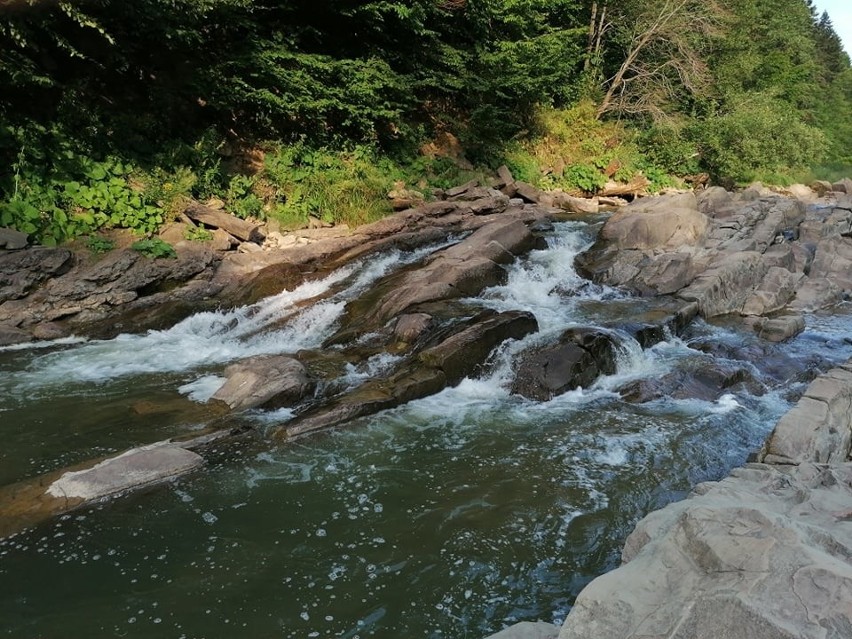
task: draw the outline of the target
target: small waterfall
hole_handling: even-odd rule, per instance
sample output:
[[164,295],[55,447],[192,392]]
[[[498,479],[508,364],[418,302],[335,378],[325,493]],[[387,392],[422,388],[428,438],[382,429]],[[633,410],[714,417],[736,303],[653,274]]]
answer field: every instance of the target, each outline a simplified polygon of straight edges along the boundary
[[[5,375],[0,382],[0,392],[28,391],[74,383],[100,383],[120,377],[144,374],[183,372],[259,355],[287,353],[318,347],[333,331],[347,301],[355,297],[388,272],[421,259],[437,248],[433,246],[411,252],[392,251],[369,260],[354,263],[335,271],[323,279],[304,283],[294,289],[264,299],[252,305],[219,312],[201,312],[187,318],[169,329],[138,334],[122,334],[111,340],[81,342],[76,339],[65,339],[39,346],[67,347],[34,357],[26,370]],[[329,297],[303,308],[304,303],[325,295]],[[189,387],[186,392],[191,393],[196,389]]]

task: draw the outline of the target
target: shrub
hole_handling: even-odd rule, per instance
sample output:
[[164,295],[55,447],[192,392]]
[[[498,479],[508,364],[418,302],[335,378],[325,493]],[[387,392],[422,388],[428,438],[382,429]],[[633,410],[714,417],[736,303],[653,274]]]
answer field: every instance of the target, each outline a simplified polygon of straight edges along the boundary
[[151,238],[134,242],[130,247],[151,259],[164,258],[176,258],[177,254],[173,246],[166,242],[158,238]]

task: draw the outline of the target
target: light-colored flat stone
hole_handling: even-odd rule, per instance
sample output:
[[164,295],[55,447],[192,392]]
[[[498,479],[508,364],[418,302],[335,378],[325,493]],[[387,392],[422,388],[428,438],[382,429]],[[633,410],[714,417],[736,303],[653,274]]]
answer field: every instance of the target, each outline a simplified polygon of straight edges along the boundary
[[118,456],[105,460],[86,470],[65,473],[46,490],[47,494],[56,498],[79,499],[86,501],[97,499],[181,475],[201,465],[203,461],[202,456],[166,441],[129,450]]
[[549,623],[538,621],[540,622],[520,622],[486,638],[487,639],[556,639],[560,629],[558,626]]

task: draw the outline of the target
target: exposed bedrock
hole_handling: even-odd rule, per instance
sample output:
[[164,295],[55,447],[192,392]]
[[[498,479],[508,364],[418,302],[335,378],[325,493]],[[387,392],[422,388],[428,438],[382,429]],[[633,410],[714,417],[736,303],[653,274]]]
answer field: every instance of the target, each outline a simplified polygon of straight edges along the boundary
[[[525,225],[547,218],[554,210],[532,204],[512,204],[506,195],[489,189],[467,190],[464,200],[428,202],[356,229],[336,228],[301,229],[291,245],[270,244],[261,228],[215,209],[194,204],[187,211],[187,216],[202,225],[216,227],[213,242],[194,242],[183,239],[187,226],[165,228],[161,236],[174,244],[176,259],[151,259],[130,248],[118,248],[98,258],[86,251],[39,247],[19,248],[12,236],[4,237],[0,252],[0,345],[79,334],[110,338],[121,332],[135,332],[168,327],[197,310],[243,305],[300,285],[305,279],[321,275],[347,263],[379,251],[394,248],[408,250],[445,240],[450,232],[469,232],[496,224],[507,228],[482,233],[483,243],[495,242],[484,254],[457,253],[452,264],[449,255],[441,266],[452,269],[458,275],[444,284],[458,287],[458,298],[475,282],[487,283],[500,278],[497,267],[508,260],[506,256],[526,249],[516,244],[532,242]],[[284,237],[276,231],[272,237]]]
[[649,636],[661,639],[696,639],[706,637],[765,639],[845,639],[852,636],[852,412],[852,363],[848,362],[814,379],[799,402],[778,422],[755,463],[736,469],[722,481],[699,484],[688,498],[651,513],[640,522],[625,543],[621,567],[592,581],[579,595],[559,635],[559,639],[624,639]]
[[625,639],[632,637],[695,639],[703,637],[765,639],[846,639],[852,635],[852,529],[849,525],[852,496],[852,462],[830,466],[807,463],[799,466],[745,465],[720,482],[699,484],[688,499],[668,506],[644,518],[628,538],[623,553],[622,567],[594,580],[581,592],[559,635],[559,639]]
[[751,322],[758,334],[775,342],[791,337],[805,328],[799,313],[829,307],[852,293],[852,196],[833,192],[818,200],[815,193],[801,200],[753,187],[736,195],[714,187],[697,195],[681,194],[636,202],[620,210],[606,221],[593,247],[577,257],[577,271],[597,282],[623,287],[646,296],[671,294],[696,303],[702,316],[709,317],[731,314],[767,318]]

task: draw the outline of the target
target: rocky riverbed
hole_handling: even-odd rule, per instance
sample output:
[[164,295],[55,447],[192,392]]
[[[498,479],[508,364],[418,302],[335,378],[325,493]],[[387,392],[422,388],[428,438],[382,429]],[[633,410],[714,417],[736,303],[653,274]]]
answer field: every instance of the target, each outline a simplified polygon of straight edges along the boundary
[[[852,291],[846,276],[845,252],[852,254],[852,197],[842,192],[781,194],[755,187],[736,195],[718,189],[639,200],[608,216],[586,212],[569,198],[552,198],[504,178],[498,189],[470,184],[447,194],[449,199],[423,204],[361,229],[307,229],[293,242],[269,228],[234,228],[219,246],[177,241],[177,260],[152,260],[125,249],[93,261],[62,249],[12,249],[0,255],[0,324],[7,354],[26,353],[34,340],[47,340],[47,356],[7,376],[5,393],[14,398],[48,379],[86,381],[85,367],[97,361],[113,376],[198,370],[205,373],[179,399],[134,404],[133,413],[165,416],[170,437],[87,459],[82,448],[72,464],[51,463],[48,472],[13,474],[0,499],[0,534],[8,535],[99,500],[182,476],[247,447],[291,446],[317,431],[363,424],[371,415],[410,405],[479,379],[489,379],[509,406],[519,402],[528,417],[542,405],[557,414],[565,398],[606,397],[622,406],[656,406],[659,401],[698,401],[719,416],[749,400],[759,415],[760,398],[798,392],[822,371],[790,414],[781,421],[757,460],[772,466],[751,467],[719,485],[731,499],[719,508],[782,484],[798,495],[813,489],[815,513],[842,493],[849,439],[847,369],[834,366],[845,346],[787,352],[783,343],[805,329],[813,311],[833,307]],[[633,636],[661,590],[654,581],[651,586],[623,591],[636,599],[645,591],[651,599],[623,604],[599,595],[580,594],[562,636]],[[690,577],[668,596],[683,616],[662,612],[654,631],[677,638],[725,597],[694,604],[695,590],[711,592],[698,577]],[[759,633],[815,624],[836,631],[848,617],[807,602],[801,617],[754,613],[758,604],[738,596],[737,603]],[[669,537],[680,544],[682,529],[666,518],[645,534],[641,523],[628,542],[625,558],[687,551],[654,550]],[[747,538],[768,539],[758,524],[768,518],[780,527],[795,509],[783,491],[744,517]],[[579,218],[577,229],[602,227],[592,247],[580,246],[553,252],[554,226]],[[846,547],[823,512],[811,533],[796,532],[803,545],[831,537],[830,548]],[[745,341],[737,345],[704,332],[704,321],[723,316]],[[696,538],[725,561],[728,541],[707,541],[701,527],[714,518],[695,515]],[[556,262],[543,277],[539,260],[578,253],[577,268]],[[788,591],[792,572],[769,568],[760,573],[761,588],[776,571]],[[758,601],[771,600],[772,592],[738,581]],[[698,496],[661,510],[709,507]],[[194,345],[172,360],[166,353],[188,338]],[[212,223],[222,215],[195,209],[190,217]],[[845,584],[842,565],[831,584]],[[706,535],[727,534],[722,523]],[[684,357],[668,355],[670,348],[683,348]],[[811,420],[802,435],[800,413]],[[716,489],[698,487],[701,498]],[[602,619],[622,626],[598,626]],[[525,630],[551,632],[550,626]]]
[[[810,384],[797,404],[779,420],[755,459],[720,481],[699,484],[687,498],[645,517],[626,540],[621,567],[596,579],[580,593],[562,628],[544,622],[520,624],[494,636],[503,639],[587,639],[647,636],[672,638],[719,637],[840,639],[852,635],[852,444],[852,361],[824,373]],[[765,339],[783,341],[805,328],[802,312],[831,306],[849,295],[847,253],[851,248],[852,198],[844,194],[817,201],[783,199],[757,187],[737,195],[712,189],[693,199],[692,195],[630,207],[609,219],[593,248],[578,258],[582,271],[599,281],[625,286],[647,295],[672,294],[695,304],[704,317],[737,313]]]

